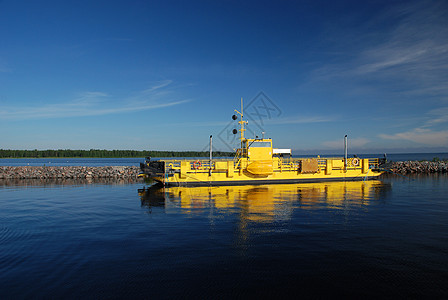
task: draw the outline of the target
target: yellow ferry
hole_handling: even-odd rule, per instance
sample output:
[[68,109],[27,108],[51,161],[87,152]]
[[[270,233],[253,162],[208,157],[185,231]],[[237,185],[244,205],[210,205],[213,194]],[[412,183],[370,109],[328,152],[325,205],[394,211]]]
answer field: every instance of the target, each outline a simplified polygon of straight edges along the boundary
[[[273,147],[271,138],[245,138],[246,125],[249,123],[243,119],[243,104],[241,100],[241,112],[235,110],[236,114],[232,118],[239,121],[240,129],[240,147],[236,151],[234,159],[212,159],[211,135],[210,139],[210,159],[168,159],[152,160],[148,158],[140,166],[142,171],[141,176],[152,179],[166,186],[182,186],[264,184],[296,183],[311,182],[364,180],[376,178],[383,173],[379,166],[383,161],[377,158],[347,158],[347,150],[344,157],[326,158],[317,157],[313,158],[291,158],[291,149],[277,149]],[[234,134],[238,133],[235,128]]]

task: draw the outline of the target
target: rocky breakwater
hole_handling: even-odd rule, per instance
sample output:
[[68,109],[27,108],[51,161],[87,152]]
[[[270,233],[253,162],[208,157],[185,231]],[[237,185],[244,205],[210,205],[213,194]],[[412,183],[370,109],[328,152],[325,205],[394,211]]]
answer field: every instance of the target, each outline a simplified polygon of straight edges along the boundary
[[137,178],[140,171],[139,167],[135,166],[111,166],[93,167],[71,166],[57,167],[59,166],[20,166],[16,167],[6,166],[0,166],[0,179],[82,179],[117,178],[124,179],[133,178]]
[[433,173],[448,173],[448,161],[435,161],[437,162],[431,161],[401,161],[399,162],[393,162],[389,163],[388,169],[395,173],[399,173],[403,174],[414,173],[426,174]]

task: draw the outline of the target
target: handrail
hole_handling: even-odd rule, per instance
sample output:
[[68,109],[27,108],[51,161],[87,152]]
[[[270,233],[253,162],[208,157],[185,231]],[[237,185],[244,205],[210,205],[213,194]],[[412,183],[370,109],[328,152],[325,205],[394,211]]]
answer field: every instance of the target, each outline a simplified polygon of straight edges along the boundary
[[[212,161],[210,166],[210,160],[206,159],[186,159],[182,160],[176,159],[170,160],[163,160],[167,169],[176,170],[180,170],[182,162],[188,161],[190,164],[190,170],[210,170],[215,168],[215,163],[221,161],[232,161],[228,159],[216,159]],[[284,170],[290,170],[299,168],[302,161],[306,159],[310,159],[310,157],[306,158],[283,158],[279,161],[278,166]],[[327,160],[343,160],[343,157],[336,157],[332,158],[317,158],[319,168],[322,169],[327,167]],[[233,160],[235,170],[239,168],[243,167],[243,157],[237,157],[233,159]],[[375,167],[379,167],[379,158],[368,158],[369,168]],[[348,158],[348,166],[353,167],[352,162],[354,158]],[[360,168],[360,165],[356,166]]]

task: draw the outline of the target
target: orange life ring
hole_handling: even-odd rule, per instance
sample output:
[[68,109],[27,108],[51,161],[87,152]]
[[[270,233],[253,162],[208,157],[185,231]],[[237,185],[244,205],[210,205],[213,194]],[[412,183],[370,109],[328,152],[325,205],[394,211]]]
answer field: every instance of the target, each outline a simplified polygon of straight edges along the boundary
[[353,166],[358,166],[359,164],[359,159],[358,158],[354,158],[352,161]]
[[198,160],[193,163],[193,168],[196,169],[200,168],[201,166],[201,162]]

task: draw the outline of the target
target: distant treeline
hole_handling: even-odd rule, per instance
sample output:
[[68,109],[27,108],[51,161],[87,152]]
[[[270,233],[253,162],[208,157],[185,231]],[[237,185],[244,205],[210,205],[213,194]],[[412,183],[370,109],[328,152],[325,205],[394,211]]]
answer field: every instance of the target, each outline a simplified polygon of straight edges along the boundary
[[[79,158],[118,158],[149,157],[209,157],[209,151],[147,151],[125,150],[102,150],[98,149],[82,150],[58,149],[60,150],[10,150],[0,149],[0,158]],[[214,157],[226,157],[233,156],[234,152],[227,152],[217,151],[212,153]]]

